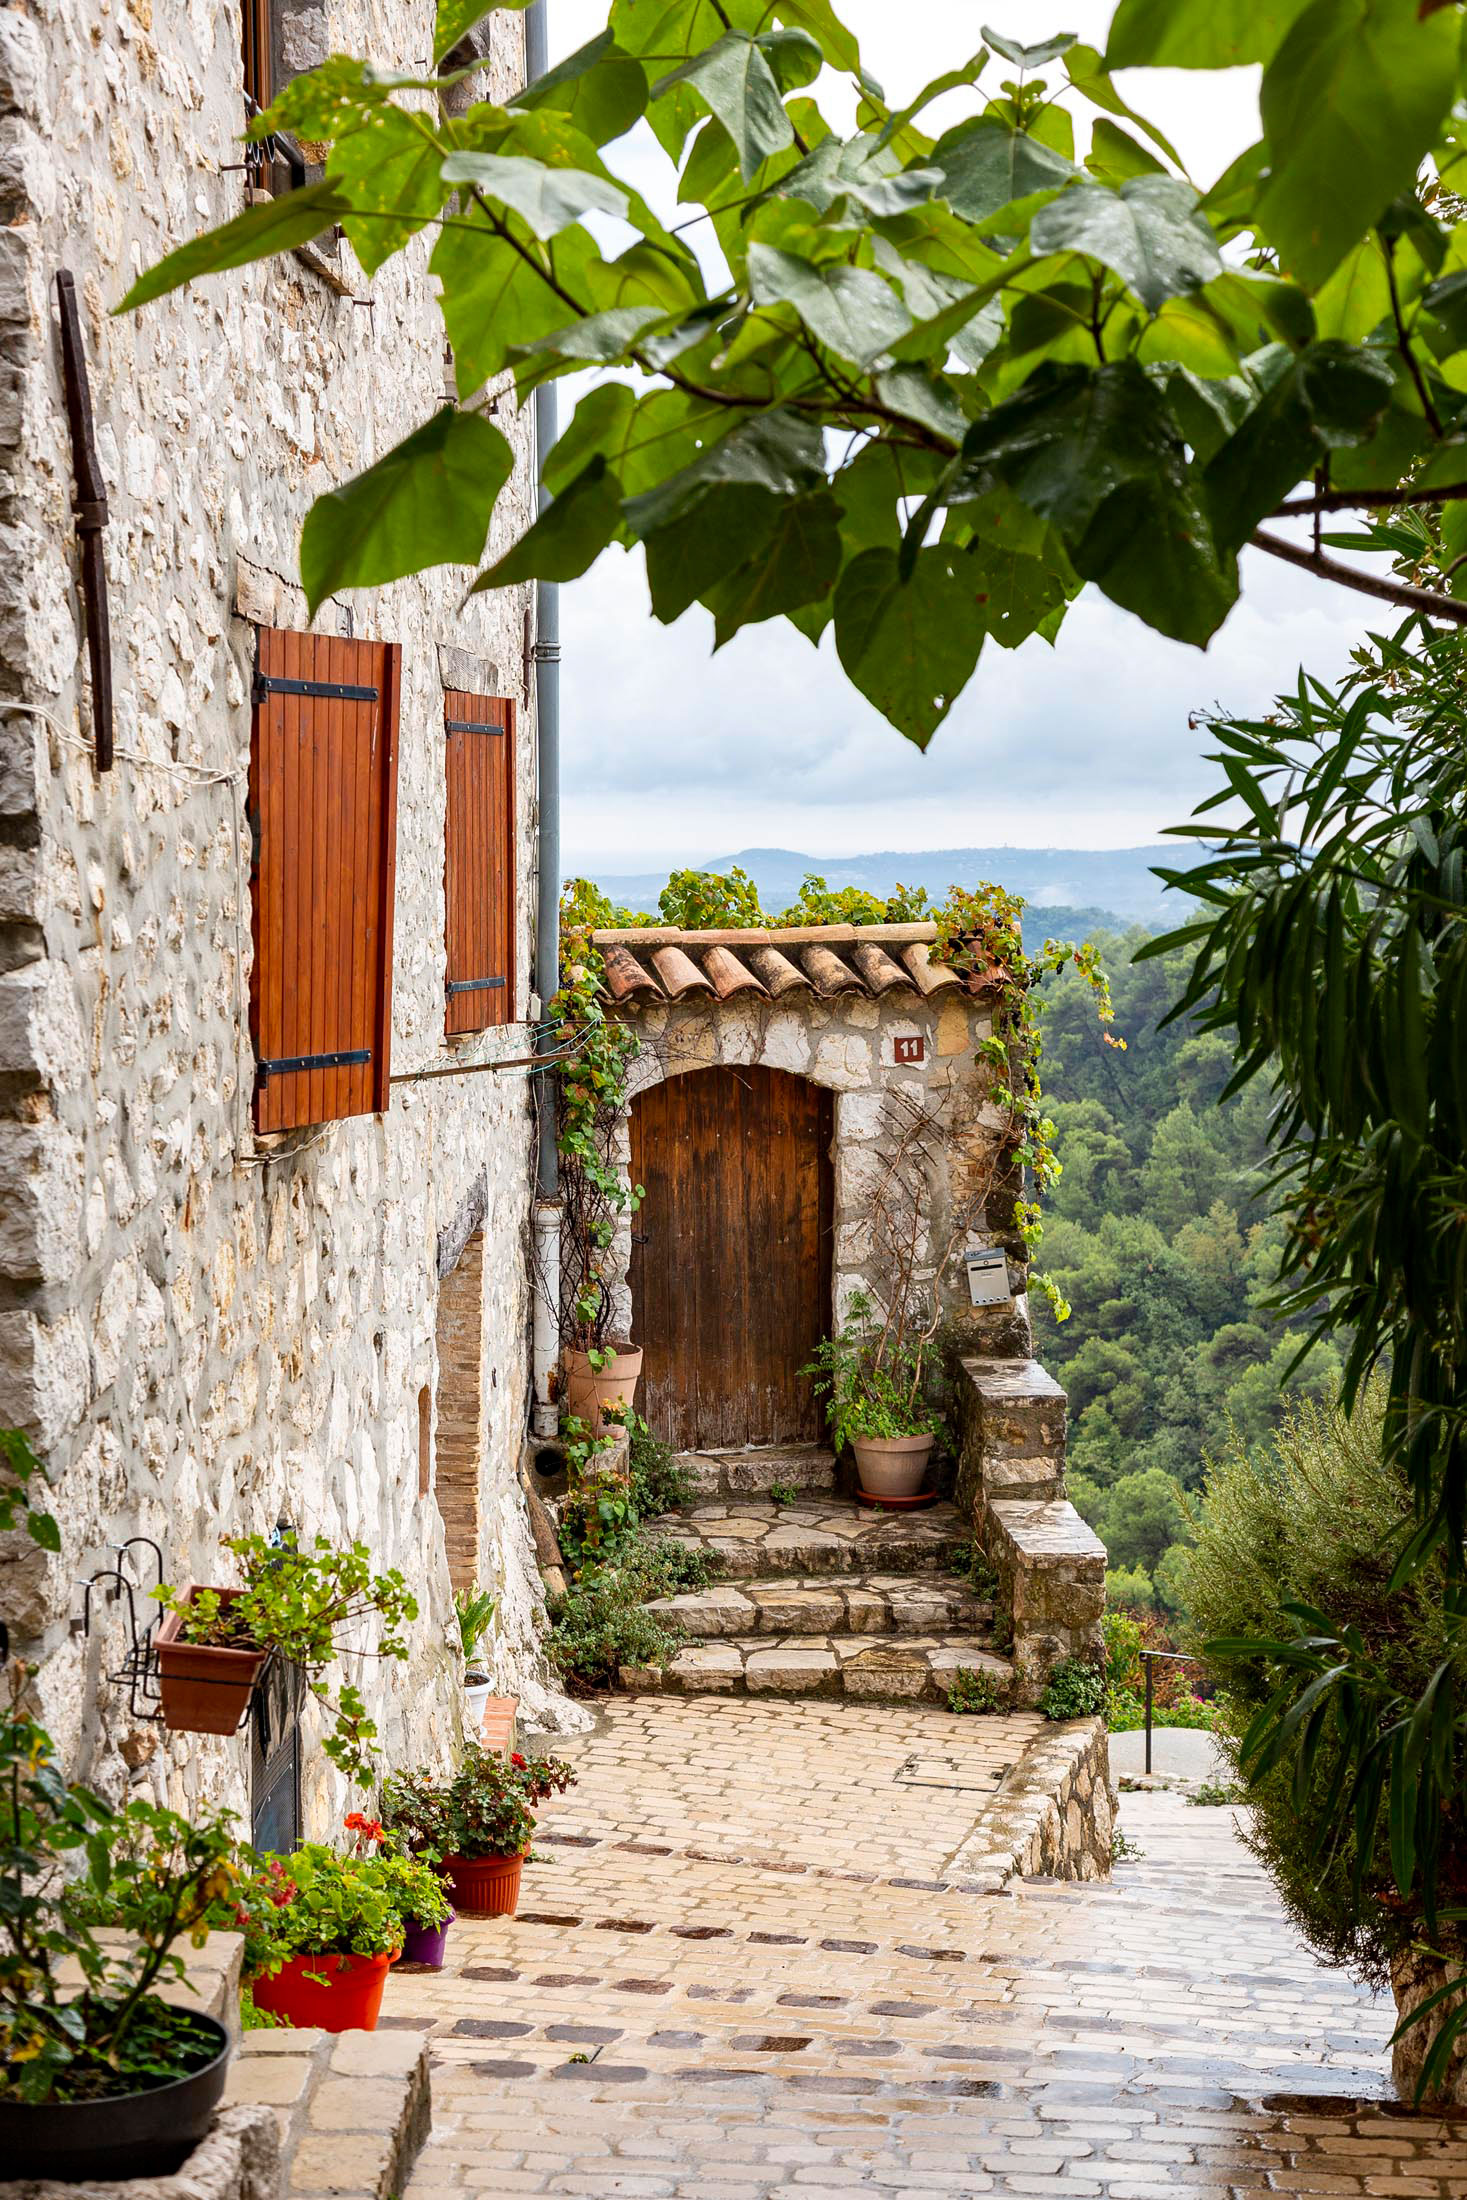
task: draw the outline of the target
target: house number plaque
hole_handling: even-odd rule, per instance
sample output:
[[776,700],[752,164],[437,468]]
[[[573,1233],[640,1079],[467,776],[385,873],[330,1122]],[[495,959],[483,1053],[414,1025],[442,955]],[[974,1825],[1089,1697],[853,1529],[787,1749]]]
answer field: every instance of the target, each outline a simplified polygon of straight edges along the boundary
[[921,1034],[896,1035],[893,1040],[893,1057],[897,1066],[920,1066],[926,1061],[926,1038]]

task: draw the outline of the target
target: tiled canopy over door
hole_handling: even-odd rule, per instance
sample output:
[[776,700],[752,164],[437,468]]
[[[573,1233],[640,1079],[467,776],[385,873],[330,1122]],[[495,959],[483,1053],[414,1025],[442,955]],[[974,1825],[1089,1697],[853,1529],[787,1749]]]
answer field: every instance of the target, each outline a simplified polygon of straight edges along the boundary
[[824,1431],[821,1410],[803,1369],[829,1325],[832,1212],[832,1095],[807,1081],[769,1068],[718,1068],[680,1073],[638,1095],[631,1112],[631,1178],[647,1191],[635,1222],[631,1274],[634,1341],[645,1346],[642,1412],[656,1436],[682,1450],[817,1441]]
[[509,700],[450,691],[445,694],[446,790],[445,887],[446,921],[446,1035],[464,1034],[515,1021],[514,706]]
[[398,646],[264,629],[259,632],[250,797],[254,958],[250,1017],[257,1064],[255,1121],[265,1132],[386,1110],[389,1099],[399,671]]

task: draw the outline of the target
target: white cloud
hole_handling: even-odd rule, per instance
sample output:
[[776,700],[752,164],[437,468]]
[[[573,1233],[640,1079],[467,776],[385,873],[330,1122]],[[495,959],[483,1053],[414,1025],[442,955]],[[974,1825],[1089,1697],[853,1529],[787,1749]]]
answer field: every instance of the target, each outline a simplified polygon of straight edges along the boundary
[[[1090,590],[1071,611],[1054,649],[1033,640],[1016,653],[988,648],[974,678],[924,757],[900,738],[845,681],[828,638],[818,653],[782,622],[749,630],[711,657],[711,622],[697,609],[670,629],[650,619],[639,559],[613,553],[563,593],[564,842],[567,867],[621,872],[702,859],[748,845],[784,845],[824,855],[971,844],[1118,846],[1150,841],[1212,788],[1204,735],[1188,730],[1188,712],[1218,702],[1242,713],[1263,712],[1275,692],[1293,685],[1301,662],[1321,677],[1336,673],[1371,619],[1362,600],[1252,553],[1244,562],[1244,598],[1205,654],[1164,640]],[[1126,95],[1177,140],[1206,184],[1257,134],[1256,71],[1236,71],[1223,80],[1173,71],[1132,73]],[[869,66],[893,98],[905,96],[977,45],[976,12],[958,0],[843,0]],[[999,28],[1033,41],[1063,27],[1102,47],[1113,6],[1102,0],[1039,9],[991,0]],[[569,52],[604,25],[604,0],[550,0],[554,49]],[[611,165],[665,199],[666,165],[645,133],[615,150]]]

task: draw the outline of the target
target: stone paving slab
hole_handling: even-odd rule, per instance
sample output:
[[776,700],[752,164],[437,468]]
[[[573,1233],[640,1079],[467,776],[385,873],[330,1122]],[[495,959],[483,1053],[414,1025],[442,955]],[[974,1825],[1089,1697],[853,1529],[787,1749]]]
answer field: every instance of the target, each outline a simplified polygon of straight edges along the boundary
[[[509,2194],[645,2195],[647,2200],[773,2200],[773,2195],[996,2195],[1009,2200],[1255,2200],[1269,2194],[1457,2200],[1467,2191],[1467,2124],[1404,2115],[1388,2096],[1389,2006],[1314,1961],[1294,1938],[1230,1811],[1194,1809],[1170,1794],[1125,1797],[1125,1828],[1146,1852],[1102,1884],[1015,1881],[1004,1895],[972,1894],[945,1876],[975,1799],[956,1784],[993,1768],[995,1748],[1037,1722],[816,1704],[617,1699],[596,1733],[573,1742],[583,1784],[546,1811],[545,1831],[569,1837],[527,1868],[520,1916],[455,1926],[448,1974],[388,1980],[388,2024],[431,2035],[438,2119],[403,2200],[502,2200]],[[919,1785],[902,1774],[945,1766],[954,1785]],[[712,1827],[732,1853],[709,1854]]]
[[646,1607],[671,1631],[699,1639],[752,1635],[902,1634],[989,1629],[994,1606],[959,1575],[944,1571],[918,1574],[817,1575],[716,1582],[706,1589],[654,1600]]
[[859,1505],[854,1499],[806,1497],[785,1506],[755,1496],[710,1499],[658,1518],[653,1525],[663,1535],[704,1549],[719,1561],[723,1577],[742,1580],[803,1575],[894,1573],[949,1566],[968,1536],[953,1505],[943,1502],[916,1512],[890,1513]]
[[993,1652],[989,1634],[967,1633],[873,1637],[865,1634],[817,1635],[801,1633],[772,1640],[766,1636],[735,1637],[683,1648],[662,1667],[621,1668],[620,1685],[634,1693],[656,1692],[701,1695],[773,1694],[777,1696],[945,1703],[958,1672],[976,1672],[990,1679],[1003,1702],[1011,1695],[1014,1676],[1011,1664]]

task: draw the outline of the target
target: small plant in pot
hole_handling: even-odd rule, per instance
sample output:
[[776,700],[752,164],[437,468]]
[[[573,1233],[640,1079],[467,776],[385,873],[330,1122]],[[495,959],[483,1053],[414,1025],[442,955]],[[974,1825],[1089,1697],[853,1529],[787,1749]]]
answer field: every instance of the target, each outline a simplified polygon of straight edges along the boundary
[[[231,2045],[223,2026],[202,2011],[173,2005],[156,1991],[184,1974],[177,1943],[202,1944],[212,1923],[225,1923],[236,1879],[232,1817],[225,1811],[198,1825],[150,1803],[135,1800],[116,1812],[88,1789],[64,1780],[47,1733],[20,1708],[32,1669],[15,1664],[0,1717],[0,2177],[104,2180],[173,2174],[206,2132],[224,2092]],[[98,1926],[120,1927],[127,1939],[99,1941]]]
[[532,1806],[575,1782],[574,1770],[561,1759],[515,1753],[508,1758],[476,1746],[450,1775],[398,1774],[383,1784],[380,1815],[385,1828],[399,1834],[415,1854],[436,1856],[458,1912],[481,1916],[512,1915],[517,1907],[522,1867],[530,1848],[536,1821]]
[[383,1829],[362,1817],[353,1852],[345,1856],[322,1844],[304,1844],[287,1856],[265,1855],[241,1890],[238,1917],[245,1934],[245,1963],[255,2008],[298,2025],[333,2031],[376,2029],[387,1970],[403,1951],[409,1923],[446,1924],[450,1907],[440,1879],[426,1858],[376,1849]]
[[814,1390],[825,1400],[825,1411],[838,1451],[849,1444],[856,1460],[860,1495],[882,1502],[911,1502],[923,1494],[937,1421],[922,1389],[926,1338],[912,1339],[894,1315],[878,1322],[870,1298],[857,1293],[851,1301],[850,1318],[837,1336],[822,1341],[813,1360],[802,1372],[812,1377]]
[[402,1660],[409,1654],[400,1629],[417,1616],[418,1606],[396,1569],[374,1577],[366,1545],[339,1548],[320,1535],[304,1548],[291,1533],[275,1544],[260,1536],[226,1537],[223,1545],[239,1562],[244,1581],[238,1589],[192,1586],[182,1594],[166,1584],[156,1592],[167,1613],[156,1638],[164,1721],[177,1732],[232,1733],[240,1722],[266,1659],[273,1654],[302,1669],[311,1692],[331,1709],[334,1725],[322,1745],[327,1755],[353,1780],[364,1785],[373,1778],[376,1731],[358,1689],[348,1683],[331,1703],[323,1676],[345,1645],[343,1638],[374,1617],[384,1626],[374,1655]]
[[494,1685],[492,1674],[478,1661],[477,1653],[497,1610],[497,1598],[491,1593],[476,1587],[456,1592],[454,1602],[459,1638],[465,1663],[464,1686],[465,1723],[470,1738],[477,1741],[480,1737],[485,1710]]

